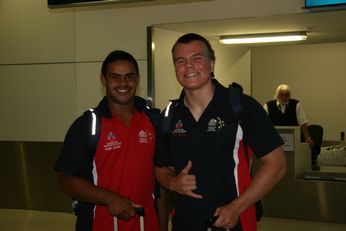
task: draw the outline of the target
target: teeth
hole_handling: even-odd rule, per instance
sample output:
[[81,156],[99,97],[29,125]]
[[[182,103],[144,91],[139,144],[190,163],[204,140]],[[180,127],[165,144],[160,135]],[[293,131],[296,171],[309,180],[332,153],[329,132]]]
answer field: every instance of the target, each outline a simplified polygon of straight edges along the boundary
[[118,89],[120,90],[116,90],[121,93],[125,93],[129,91],[126,89]]
[[192,77],[197,76],[197,73],[188,73],[184,75],[187,77]]

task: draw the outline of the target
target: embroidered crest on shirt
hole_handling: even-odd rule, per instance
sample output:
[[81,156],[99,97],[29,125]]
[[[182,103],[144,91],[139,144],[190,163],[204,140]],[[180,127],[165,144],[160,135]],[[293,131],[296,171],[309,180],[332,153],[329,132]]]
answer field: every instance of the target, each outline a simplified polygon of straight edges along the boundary
[[151,142],[153,138],[153,134],[150,131],[146,130],[140,130],[138,134],[138,139],[139,143],[149,143]]
[[225,126],[225,122],[219,117],[215,117],[217,118],[211,118],[209,122],[208,123],[207,132],[217,132],[221,130],[221,128]]
[[107,138],[107,142],[104,146],[105,151],[108,151],[121,148],[121,142],[117,140],[117,135],[110,131],[109,133],[108,131]]
[[182,120],[178,120],[175,124],[173,131],[172,130],[172,135],[185,135],[187,131],[183,128],[184,125]]

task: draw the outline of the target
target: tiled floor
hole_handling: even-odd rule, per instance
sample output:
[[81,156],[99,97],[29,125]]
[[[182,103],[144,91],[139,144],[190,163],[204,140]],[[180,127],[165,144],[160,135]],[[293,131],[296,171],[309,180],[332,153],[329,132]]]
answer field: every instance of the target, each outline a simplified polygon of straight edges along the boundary
[[[0,231],[73,231],[75,219],[74,215],[65,213],[44,212],[40,211],[22,210],[0,209]],[[258,231],[346,231],[346,224],[337,224],[317,222],[271,218],[263,218],[258,227]]]

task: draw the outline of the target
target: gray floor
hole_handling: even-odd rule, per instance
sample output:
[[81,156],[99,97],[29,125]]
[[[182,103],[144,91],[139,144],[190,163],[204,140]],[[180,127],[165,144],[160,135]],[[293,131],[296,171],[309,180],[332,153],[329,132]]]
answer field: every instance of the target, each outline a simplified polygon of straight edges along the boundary
[[[27,210],[0,209],[0,231],[5,231],[74,231],[74,226],[75,218],[72,214],[62,213],[47,212]],[[258,231],[346,231],[346,224],[337,224],[317,222],[294,220],[271,218],[266,217],[258,224]]]

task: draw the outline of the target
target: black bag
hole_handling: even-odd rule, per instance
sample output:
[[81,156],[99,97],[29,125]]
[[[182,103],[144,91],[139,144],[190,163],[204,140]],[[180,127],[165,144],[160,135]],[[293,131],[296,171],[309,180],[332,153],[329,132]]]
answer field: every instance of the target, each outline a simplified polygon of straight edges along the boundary
[[[230,103],[231,103],[233,112],[237,120],[243,131],[243,142],[245,154],[248,165],[249,165],[249,159],[247,145],[247,130],[245,125],[243,121],[245,114],[246,113],[241,103],[240,98],[242,94],[243,89],[240,85],[236,83],[232,83],[229,87],[229,91]],[[263,216],[264,215],[264,211],[261,200],[259,200],[255,203],[256,215],[256,221],[259,222]],[[250,170],[250,174],[252,177],[252,170]]]
[[264,214],[264,211],[261,200],[259,200],[255,203],[256,213],[256,221],[259,222],[262,218]]

